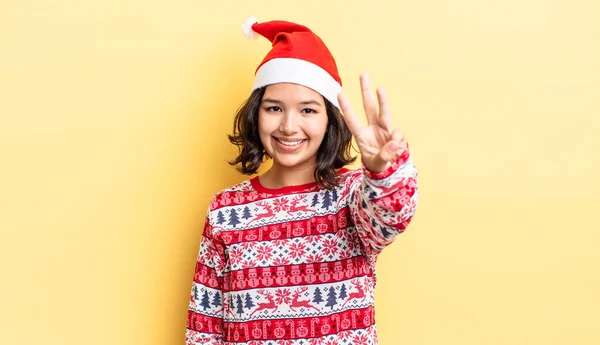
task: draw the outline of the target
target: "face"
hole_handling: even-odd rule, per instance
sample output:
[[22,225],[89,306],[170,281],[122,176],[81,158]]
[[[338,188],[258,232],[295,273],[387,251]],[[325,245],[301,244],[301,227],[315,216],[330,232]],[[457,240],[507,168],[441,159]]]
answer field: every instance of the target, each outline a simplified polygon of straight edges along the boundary
[[300,85],[288,83],[270,84],[266,89],[259,109],[258,122],[260,139],[266,151],[274,160],[274,164],[287,168],[298,168],[303,167],[312,168],[316,167],[316,154],[326,132],[328,120],[324,99],[320,94],[309,88]]

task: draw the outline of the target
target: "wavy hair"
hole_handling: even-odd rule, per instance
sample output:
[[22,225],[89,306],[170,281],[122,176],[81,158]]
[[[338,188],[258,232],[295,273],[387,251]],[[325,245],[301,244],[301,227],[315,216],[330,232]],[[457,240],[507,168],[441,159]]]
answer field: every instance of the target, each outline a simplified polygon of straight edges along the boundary
[[[339,109],[330,102],[324,98],[328,120],[326,133],[317,152],[317,163],[314,173],[314,177],[317,183],[324,188],[331,189],[339,184],[339,175],[336,170],[356,161],[356,156],[351,155],[352,134],[347,126]],[[258,125],[258,117],[259,109],[266,87],[262,87],[253,91],[249,97],[240,107],[235,116],[233,130],[233,134],[228,136],[230,142],[238,147],[239,153],[235,159],[228,164],[238,165],[237,170],[246,175],[251,175],[255,173],[266,158],[271,158],[265,151],[259,136]]]

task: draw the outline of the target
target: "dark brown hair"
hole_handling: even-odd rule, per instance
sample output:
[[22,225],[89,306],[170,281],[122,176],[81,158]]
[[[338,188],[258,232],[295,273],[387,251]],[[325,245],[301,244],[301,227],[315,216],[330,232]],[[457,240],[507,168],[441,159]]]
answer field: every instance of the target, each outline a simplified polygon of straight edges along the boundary
[[[352,135],[344,120],[340,110],[324,98],[328,120],[326,133],[317,152],[317,164],[314,174],[316,182],[326,189],[330,189],[338,185],[338,174],[336,170],[355,161],[356,157],[351,157],[351,143]],[[258,126],[258,117],[259,109],[266,87],[253,91],[249,98],[239,107],[234,120],[233,135],[227,135],[231,143],[239,147],[239,155],[229,164],[233,165],[242,164],[236,168],[243,174],[250,175],[255,174],[265,158],[270,158],[264,149],[259,137]]]

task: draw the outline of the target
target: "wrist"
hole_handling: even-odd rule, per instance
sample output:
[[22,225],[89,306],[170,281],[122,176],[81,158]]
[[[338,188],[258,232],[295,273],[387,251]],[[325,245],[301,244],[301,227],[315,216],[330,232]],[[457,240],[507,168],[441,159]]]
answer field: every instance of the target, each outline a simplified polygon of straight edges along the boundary
[[372,173],[380,173],[388,169],[392,164],[391,162],[384,162],[380,164],[374,163],[373,162],[365,163],[362,159],[361,161],[362,165],[364,169]]
[[375,168],[375,169],[378,167],[372,167],[373,163],[368,166],[362,163],[363,174],[364,173],[366,177],[375,180],[379,180],[384,179],[390,176],[398,169],[410,159],[410,153],[408,148],[401,154],[400,154],[394,162],[388,162],[386,167],[380,171],[372,170],[370,169]]

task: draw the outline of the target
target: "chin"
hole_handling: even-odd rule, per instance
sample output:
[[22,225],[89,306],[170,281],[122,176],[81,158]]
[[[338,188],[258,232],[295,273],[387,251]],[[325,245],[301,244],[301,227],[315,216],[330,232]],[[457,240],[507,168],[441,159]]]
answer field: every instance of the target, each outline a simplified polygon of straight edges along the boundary
[[306,162],[307,164],[307,160],[301,159],[287,159],[283,158],[285,159],[276,159],[277,163],[281,166],[288,168],[291,168],[300,166],[305,165]]
[[271,156],[272,158],[279,166],[287,168],[304,167],[311,164],[316,164],[316,160],[311,160],[311,158],[304,155],[293,156],[289,155],[283,155],[280,153],[276,153],[275,156]]

